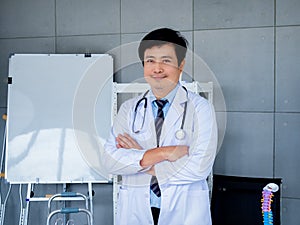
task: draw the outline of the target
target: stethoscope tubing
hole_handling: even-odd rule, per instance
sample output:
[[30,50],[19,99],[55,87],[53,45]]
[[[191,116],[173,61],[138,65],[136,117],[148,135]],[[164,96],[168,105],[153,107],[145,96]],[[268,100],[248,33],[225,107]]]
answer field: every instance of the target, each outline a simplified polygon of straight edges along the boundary
[[[147,100],[146,95],[148,94],[149,90],[147,90],[144,94],[142,98],[137,102],[134,110],[134,116],[132,125],[132,129],[133,133],[137,133],[136,134],[140,132],[144,125],[146,112],[147,106]],[[145,101],[144,106],[144,113],[143,117],[142,126],[141,125],[140,129],[136,130],[135,131],[134,126],[136,119],[137,112],[138,106],[142,103],[140,102]]]

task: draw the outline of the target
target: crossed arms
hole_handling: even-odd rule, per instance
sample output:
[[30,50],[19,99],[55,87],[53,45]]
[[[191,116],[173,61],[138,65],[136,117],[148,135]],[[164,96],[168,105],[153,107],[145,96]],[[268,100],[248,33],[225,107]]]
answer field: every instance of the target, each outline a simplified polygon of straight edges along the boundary
[[[147,150],[140,161],[140,165],[142,168],[153,167],[147,172],[153,175],[154,171],[153,166],[158,163],[164,161],[168,161],[173,162],[184,156],[188,154],[188,146],[183,145],[180,145],[176,146],[166,146],[154,148]],[[142,148],[131,136],[126,133],[122,134],[119,134],[116,138],[117,145],[115,146],[118,148],[130,149],[132,148],[141,150]]]

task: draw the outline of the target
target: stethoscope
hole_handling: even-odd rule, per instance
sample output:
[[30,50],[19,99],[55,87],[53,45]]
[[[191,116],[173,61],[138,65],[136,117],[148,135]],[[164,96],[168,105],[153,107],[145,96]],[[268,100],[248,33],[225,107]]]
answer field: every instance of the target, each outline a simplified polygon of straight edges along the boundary
[[[142,129],[144,125],[146,112],[147,106],[147,100],[146,96],[149,92],[149,90],[147,90],[142,97],[136,104],[134,111],[134,116],[132,126],[132,132],[136,133],[136,134],[140,132]],[[184,128],[185,119],[186,115],[187,107],[187,100],[184,104],[184,110],[181,124],[180,129],[175,132],[175,136],[177,140],[182,140],[185,138],[186,134],[186,133],[183,128]],[[135,124],[137,112],[137,110],[139,106],[144,100],[144,107],[143,120],[139,129],[135,130]],[[183,86],[182,87],[186,92],[188,96],[188,94],[187,89]]]

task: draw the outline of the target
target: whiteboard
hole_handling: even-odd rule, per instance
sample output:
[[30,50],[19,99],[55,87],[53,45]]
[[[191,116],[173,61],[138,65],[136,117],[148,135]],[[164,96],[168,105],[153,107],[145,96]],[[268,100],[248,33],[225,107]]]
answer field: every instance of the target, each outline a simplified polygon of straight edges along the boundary
[[81,54],[14,54],[9,61],[8,111],[6,145],[6,171],[5,176],[8,182],[13,183],[60,183],[107,182],[109,177],[100,163],[100,152],[106,138],[108,137],[112,122],[111,118],[112,112],[113,59],[110,55],[104,54],[87,55]]

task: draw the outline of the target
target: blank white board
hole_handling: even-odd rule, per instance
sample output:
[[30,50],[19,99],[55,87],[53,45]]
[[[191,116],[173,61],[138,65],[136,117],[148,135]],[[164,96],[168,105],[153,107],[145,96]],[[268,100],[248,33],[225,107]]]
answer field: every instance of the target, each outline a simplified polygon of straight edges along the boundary
[[10,58],[9,65],[8,110],[6,145],[6,179],[11,183],[56,183],[107,182],[108,178],[100,163],[100,150],[109,134],[111,125],[113,64],[112,57],[106,54],[85,55],[81,54],[76,55],[50,54],[15,54]]

